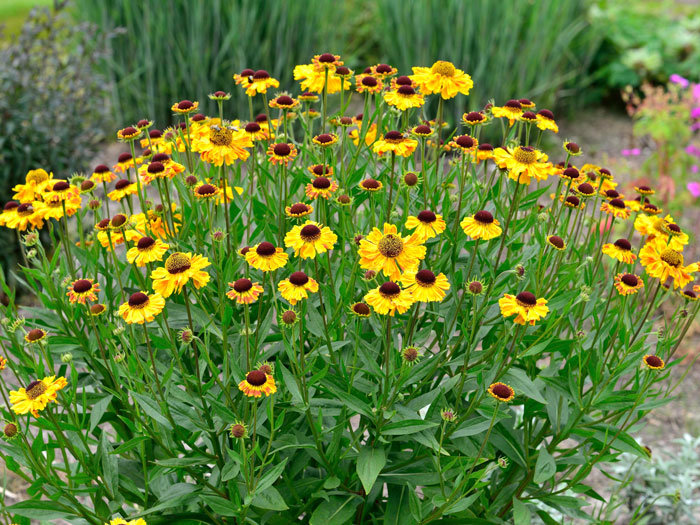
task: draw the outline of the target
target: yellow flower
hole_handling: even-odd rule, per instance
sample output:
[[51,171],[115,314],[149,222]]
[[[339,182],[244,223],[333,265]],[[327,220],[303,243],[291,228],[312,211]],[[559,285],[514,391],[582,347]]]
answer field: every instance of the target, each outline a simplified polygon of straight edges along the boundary
[[[377,133],[377,127],[376,123],[372,123],[369,128],[365,137],[364,141],[366,146],[370,146],[375,142]],[[362,130],[361,126],[362,122],[362,118],[359,121],[359,129],[355,130],[351,130],[348,135],[352,141],[355,146],[358,146],[362,134]]]
[[480,210],[472,216],[468,216],[463,219],[460,224],[465,234],[475,240],[479,239],[488,240],[495,238],[501,235],[502,231],[499,221],[495,219],[491,213],[485,210]]
[[339,188],[337,182],[325,177],[317,177],[312,182],[307,184],[305,188],[305,192],[308,197],[313,200],[319,197],[327,199]]
[[239,383],[239,390],[249,397],[262,397],[263,392],[267,396],[273,394],[277,391],[273,376],[260,370],[252,370],[254,371],[248,372],[244,380]]
[[41,228],[43,225],[43,219],[41,214],[36,210],[32,204],[26,203],[21,203],[16,208],[16,212],[8,217],[6,219],[6,227],[20,231],[24,231],[28,228],[32,229],[37,228]]
[[140,518],[138,519],[127,521],[121,518],[116,518],[118,519],[110,520],[109,524],[104,524],[107,525],[147,525],[146,521]]
[[456,68],[452,63],[445,61],[436,61],[431,68],[421,67],[413,67],[412,69],[414,74],[409,78],[418,85],[422,94],[426,95],[439,93],[443,99],[447,99],[455,97],[459,93],[468,95],[470,90],[473,86],[473,82],[470,76],[463,71]]
[[636,260],[637,256],[632,252],[631,243],[625,239],[619,239],[613,243],[607,243],[602,246],[602,253],[607,255],[614,259],[615,259],[626,264],[631,264]]
[[[294,79],[301,82],[301,90],[313,93],[320,93],[323,91],[326,77],[326,69],[314,66],[314,64],[296,65],[293,71]],[[328,70],[328,78],[327,93],[332,94],[341,91],[341,78],[332,71]],[[350,87],[346,81],[345,85],[347,90]]]
[[195,111],[198,107],[198,101],[193,102],[188,100],[183,100],[177,103],[176,103],[171,106],[171,110],[176,113],[182,114],[186,114]]
[[408,291],[416,302],[425,302],[442,301],[445,297],[445,292],[450,289],[450,285],[446,277],[442,272],[436,275],[430,270],[424,269],[416,272],[407,272],[402,275],[401,282],[407,292]]
[[151,274],[153,289],[164,297],[168,297],[174,293],[180,293],[183,287],[191,280],[197,290],[209,283],[210,275],[202,269],[210,265],[207,258],[196,254],[194,256],[190,253],[175,252],[169,256],[165,263],[165,266],[155,269]]
[[6,226],[9,222],[17,217],[17,210],[20,204],[16,201],[8,201],[4,206],[2,212],[0,212],[0,226]]
[[300,202],[298,202],[284,208],[286,215],[290,217],[297,218],[303,217],[309,215],[313,212],[313,207]]
[[208,183],[202,183],[200,182],[194,186],[193,191],[195,198],[201,200],[205,200],[218,198],[222,190],[218,187]]
[[318,282],[309,277],[302,271],[298,271],[291,274],[289,278],[278,282],[278,288],[283,298],[289,302],[293,306],[300,301],[308,298],[308,293],[317,293],[319,289]]
[[383,96],[384,99],[387,104],[402,111],[413,108],[418,108],[423,106],[425,102],[423,95],[416,93],[413,87],[406,85],[401,85],[395,90],[385,92]]
[[58,220],[65,216],[69,217],[75,214],[82,207],[81,196],[77,193],[71,193],[66,200],[61,200],[54,196],[45,196],[44,201],[35,201],[34,206],[37,215],[45,220],[52,219]]
[[136,184],[127,179],[121,179],[115,183],[115,189],[106,195],[112,200],[115,201],[119,201],[128,195],[132,195],[137,193],[138,189]]
[[378,192],[383,188],[383,184],[379,181],[372,178],[368,178],[361,181],[358,185],[362,190],[369,192]]
[[226,294],[228,298],[235,301],[239,304],[250,304],[254,302],[258,299],[259,295],[263,293],[263,288],[259,283],[254,282],[247,278],[241,278],[233,282],[227,283],[230,289]]
[[623,296],[635,294],[644,286],[642,279],[635,275],[624,273],[626,274],[617,274],[614,279],[614,287],[618,290],[619,294]]
[[16,391],[10,391],[9,399],[12,406],[12,410],[17,414],[22,415],[30,412],[34,417],[39,417],[39,412],[44,410],[48,403],[56,401],[58,391],[62,389],[67,385],[67,381],[63,376],[55,380],[55,376],[50,376],[43,379],[34,381],[28,384],[26,388],[20,388]]
[[517,100],[509,100],[502,107],[496,106],[491,107],[491,114],[496,118],[507,118],[509,122],[509,126],[512,126],[515,121],[520,119],[523,112],[522,109],[522,104]]
[[399,131],[390,131],[385,134],[383,138],[376,141],[373,146],[373,151],[379,155],[384,155],[385,153],[392,152],[398,156],[405,157],[411,156],[418,144],[416,140],[404,137]]
[[360,264],[361,268],[377,271],[381,271],[390,279],[399,280],[402,271],[416,271],[419,261],[425,258],[426,249],[416,234],[404,237],[398,234],[396,226],[385,223],[382,231],[376,228],[364,239],[360,243],[358,253],[361,257]]
[[539,110],[536,117],[536,125],[538,129],[543,130],[549,130],[555,133],[559,132],[558,126],[555,121],[553,113],[547,109]]
[[284,237],[285,246],[294,250],[296,255],[304,259],[311,258],[315,258],[316,254],[320,254],[332,249],[337,240],[337,236],[328,227],[312,221],[307,221],[302,225],[294,226]]
[[263,242],[256,245],[246,252],[245,257],[247,263],[255,268],[265,272],[272,271],[285,266],[288,260],[288,255],[279,247],[275,247],[271,242]]
[[71,304],[79,303],[84,304],[88,301],[97,301],[97,294],[100,290],[98,283],[95,283],[93,279],[79,279],[69,284],[67,295]]
[[558,251],[562,251],[566,249],[566,244],[563,239],[559,236],[555,235],[551,235],[546,238],[546,243]]
[[31,330],[26,334],[24,338],[26,342],[32,344],[37,343],[43,340],[47,337],[47,333],[44,329],[36,328]]
[[421,242],[425,242],[426,240],[436,236],[443,232],[446,228],[446,224],[441,215],[438,215],[429,210],[423,210],[416,215],[418,216],[409,216],[405,224],[405,227],[410,230],[416,230],[415,233]]
[[452,149],[457,149],[463,153],[463,154],[472,153],[475,151],[478,146],[478,141],[474,138],[468,135],[462,135],[454,138],[449,144]]
[[665,366],[664,360],[654,355],[645,355],[642,360],[644,365],[648,368],[652,370],[662,370]]
[[501,382],[497,382],[490,385],[487,391],[493,397],[500,402],[509,402],[514,398],[515,394],[514,390],[508,385]]
[[161,313],[165,305],[165,301],[159,292],[149,295],[144,291],[133,293],[129,298],[128,301],[122,304],[119,309],[119,313],[127,324],[142,324],[153,321],[156,316]]
[[509,317],[515,315],[514,323],[522,325],[528,323],[532,325],[537,321],[545,317],[550,309],[546,306],[547,300],[543,298],[537,299],[534,294],[527,292],[522,292],[515,296],[506,293],[499,301],[501,313],[504,317]]
[[218,167],[224,164],[229,165],[233,164],[236,160],[245,160],[249,157],[250,153],[246,148],[253,148],[253,142],[250,135],[244,130],[238,129],[231,127],[223,127],[213,124],[210,128],[208,137],[193,141],[192,146],[193,151],[199,152],[202,161],[212,164]]
[[273,164],[283,164],[288,165],[297,155],[297,149],[292,143],[280,143],[276,144],[271,144],[267,150],[268,161]]
[[602,204],[600,210],[617,218],[627,219],[630,215],[630,211],[627,207],[622,199],[616,198]]
[[494,151],[494,160],[500,169],[507,169],[509,178],[523,184],[529,184],[531,179],[544,180],[555,173],[555,167],[549,162],[547,162],[548,157],[540,151],[528,146],[518,146],[512,152],[507,148],[496,148]]
[[130,264],[135,264],[139,267],[143,267],[148,263],[161,261],[165,253],[169,249],[169,245],[164,243],[158,239],[154,239],[145,235],[139,239],[136,246],[129,249],[126,255],[127,259]]
[[639,253],[640,261],[645,270],[651,277],[658,278],[663,285],[669,278],[673,278],[673,285],[674,289],[683,287],[694,279],[691,274],[698,271],[699,267],[698,263],[694,263],[684,267],[684,259],[682,253],[667,247],[663,248],[653,243],[647,242]]
[[355,77],[356,87],[357,93],[362,93],[377,94],[382,92],[384,88],[383,82],[379,79],[371,75],[364,74],[360,74]]
[[388,281],[380,286],[370,291],[364,296],[364,300],[380,315],[384,315],[388,314],[394,316],[397,311],[401,314],[408,310],[414,301],[413,297],[408,291],[404,290],[397,284],[391,281]]
[[25,184],[18,184],[11,189],[15,192],[14,198],[21,203],[30,203],[39,198],[48,188],[52,187],[54,182],[53,177],[53,173],[48,173],[43,169],[29,170],[25,177]]

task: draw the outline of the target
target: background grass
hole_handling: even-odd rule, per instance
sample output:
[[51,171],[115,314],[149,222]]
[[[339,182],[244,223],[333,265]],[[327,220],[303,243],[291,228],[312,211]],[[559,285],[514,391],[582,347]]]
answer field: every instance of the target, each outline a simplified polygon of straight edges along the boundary
[[2,26],[2,33],[0,33],[0,41],[5,40],[11,36],[19,32],[21,25],[25,22],[27,15],[32,8],[37,7],[49,7],[53,5],[53,0],[0,0],[0,26]]

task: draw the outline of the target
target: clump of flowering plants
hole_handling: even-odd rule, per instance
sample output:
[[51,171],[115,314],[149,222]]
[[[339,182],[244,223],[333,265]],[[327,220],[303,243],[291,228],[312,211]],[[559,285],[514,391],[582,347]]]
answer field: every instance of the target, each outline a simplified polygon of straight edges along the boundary
[[[26,258],[18,274],[43,305],[19,309],[11,292],[2,327],[4,440],[0,450],[8,468],[31,484],[27,500],[2,509],[16,521],[65,519],[75,523],[432,523],[527,523],[534,514],[553,524],[550,514],[586,518],[600,497],[585,480],[624,452],[647,456],[631,434],[647,412],[668,402],[677,383],[669,379],[677,348],[698,310],[697,264],[683,258],[689,235],[653,202],[653,188],[637,187],[637,195],[620,195],[610,170],[585,163],[581,146],[567,141],[554,154],[563,161],[555,165],[539,147],[544,134],[559,132],[552,112],[522,98],[465,114],[455,128],[443,121],[452,98],[469,94],[471,77],[444,60],[401,77],[390,65],[378,64],[356,74],[338,56],[323,54],[294,69],[300,92],[278,92],[278,82],[263,70],[245,70],[233,77],[251,101],[247,120],[232,119],[225,114],[229,92],[211,93],[212,114],[202,114],[203,102],[184,100],[171,104],[178,124],[161,132],[147,119],[117,131],[126,149],[113,166],[97,166],[89,176],[63,179],[41,169],[31,171],[1,215],[2,225],[17,230]],[[438,118],[431,121],[423,106],[430,97],[438,98]],[[362,115],[345,114],[353,95],[363,101]],[[50,245],[38,241],[41,227],[49,232]],[[673,315],[657,316],[662,301]]]

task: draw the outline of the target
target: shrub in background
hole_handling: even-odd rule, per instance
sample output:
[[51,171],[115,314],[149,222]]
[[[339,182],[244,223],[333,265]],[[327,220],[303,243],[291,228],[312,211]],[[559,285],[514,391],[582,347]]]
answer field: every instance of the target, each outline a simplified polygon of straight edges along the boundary
[[[106,97],[108,93],[104,79],[95,73],[96,64],[103,56],[105,33],[97,31],[95,26],[88,22],[76,24],[62,4],[57,4],[55,12],[44,9],[33,10],[19,33],[0,49],[0,163],[0,197],[4,203],[10,198],[10,189],[23,179],[28,170],[41,166],[50,166],[55,173],[64,173],[85,168],[85,161],[93,155],[98,142],[103,139],[107,113]],[[9,250],[3,250],[0,260],[6,269],[15,260]],[[15,246],[3,231],[4,246]]]

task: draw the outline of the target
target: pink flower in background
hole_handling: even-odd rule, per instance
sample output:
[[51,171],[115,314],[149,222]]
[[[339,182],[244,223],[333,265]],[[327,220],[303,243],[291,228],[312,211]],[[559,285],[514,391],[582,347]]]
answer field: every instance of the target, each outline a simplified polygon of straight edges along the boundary
[[687,188],[690,192],[693,197],[696,198],[700,198],[700,182],[691,182],[687,183]]
[[694,84],[692,88],[692,94],[695,100],[696,100],[700,101],[700,83],[696,84]]
[[634,148],[630,149],[625,149],[621,150],[621,155],[626,157],[629,156],[637,156],[641,154],[641,149],[639,148]]
[[700,107],[696,107],[691,110],[691,118],[695,119],[699,119],[700,117]]
[[700,171],[700,167],[697,165],[692,165],[691,168],[691,172],[694,173],[698,173]]
[[700,157],[700,148],[697,147],[691,144],[686,147],[685,151],[690,155],[697,156],[695,157]]
[[670,82],[677,84],[683,88],[687,88],[689,86],[690,82],[685,78],[681,76],[676,74],[672,74],[669,78]]
[[691,130],[694,131],[700,130],[700,122],[697,122],[691,126]]

